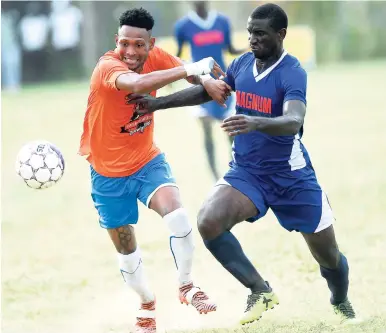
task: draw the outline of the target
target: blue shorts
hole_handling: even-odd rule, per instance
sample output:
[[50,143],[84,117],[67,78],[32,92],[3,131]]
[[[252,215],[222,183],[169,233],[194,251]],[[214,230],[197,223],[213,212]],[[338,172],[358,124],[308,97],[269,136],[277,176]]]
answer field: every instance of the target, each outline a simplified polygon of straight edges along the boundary
[[199,117],[203,117],[207,116],[218,120],[221,121],[228,117],[232,112],[232,110],[234,107],[234,95],[230,95],[226,101],[227,108],[225,108],[218,104],[217,102],[213,101],[208,102],[203,104],[199,106],[198,112],[195,114]]
[[330,226],[334,219],[331,208],[326,195],[322,190],[316,178],[315,172],[310,165],[298,170],[278,173],[267,175],[259,175],[251,174],[243,168],[238,166],[233,166],[218,183],[230,185],[245,195],[251,200],[258,210],[259,214],[246,220],[249,222],[253,222],[264,216],[270,208],[273,212],[282,226],[289,231],[297,231],[305,233],[311,233],[318,232]]
[[166,161],[164,154],[159,154],[134,174],[124,177],[106,177],[99,174],[91,167],[91,176],[92,190],[91,194],[95,207],[98,212],[101,227],[109,229],[112,228],[117,228],[127,224],[136,224],[138,220],[138,204],[137,199],[141,201],[144,205],[148,206],[152,197],[159,188],[165,186],[177,186],[169,165]]

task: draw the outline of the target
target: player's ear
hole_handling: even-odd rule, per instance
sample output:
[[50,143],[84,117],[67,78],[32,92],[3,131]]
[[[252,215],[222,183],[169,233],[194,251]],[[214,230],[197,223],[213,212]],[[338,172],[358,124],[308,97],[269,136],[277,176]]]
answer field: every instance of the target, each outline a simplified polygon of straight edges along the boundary
[[149,41],[149,50],[152,50],[154,48],[155,42],[155,37],[151,37]]
[[118,34],[115,34],[115,41],[117,47],[118,45]]
[[285,39],[286,35],[287,29],[283,28],[284,29],[279,30],[278,34],[281,41],[283,41]]

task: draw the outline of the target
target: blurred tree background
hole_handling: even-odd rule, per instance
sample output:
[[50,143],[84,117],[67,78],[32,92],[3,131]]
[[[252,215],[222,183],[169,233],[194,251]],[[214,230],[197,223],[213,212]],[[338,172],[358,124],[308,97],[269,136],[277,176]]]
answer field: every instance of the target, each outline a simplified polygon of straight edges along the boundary
[[[364,59],[386,58],[386,2],[374,1],[287,1],[278,3],[288,12],[290,25],[305,25],[310,27],[315,31],[316,41],[316,56],[317,64],[332,62],[366,60]],[[32,81],[53,80],[61,80],[88,77],[99,56],[108,50],[114,48],[114,35],[117,29],[119,14],[129,8],[142,6],[150,11],[155,19],[155,27],[153,33],[155,37],[169,36],[173,35],[173,27],[176,20],[187,13],[191,8],[191,3],[187,2],[161,1],[148,1],[144,2],[134,1],[127,2],[117,1],[72,1],[71,5],[80,9],[83,17],[80,25],[81,35],[79,46],[80,52],[71,56],[60,57],[58,51],[53,48],[48,39],[44,52],[47,56],[46,60],[49,64],[44,68],[45,73],[36,76]],[[262,2],[258,1],[210,1],[210,7],[230,16],[234,32],[245,30],[247,18],[251,11]],[[32,1],[2,1],[2,15],[10,11],[18,12],[14,24],[15,28],[19,33],[18,24],[26,12],[27,4]],[[49,17],[52,9],[52,2],[41,2],[41,12]],[[57,75],[57,66],[65,69]],[[37,66],[33,63],[28,62],[23,66]],[[84,65],[80,71],[78,64]],[[5,37],[2,32],[2,44]]]

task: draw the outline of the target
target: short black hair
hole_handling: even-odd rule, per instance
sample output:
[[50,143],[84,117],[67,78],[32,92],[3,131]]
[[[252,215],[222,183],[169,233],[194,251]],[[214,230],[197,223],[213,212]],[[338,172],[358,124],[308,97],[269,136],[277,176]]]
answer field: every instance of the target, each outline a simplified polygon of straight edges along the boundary
[[119,27],[126,25],[139,28],[143,28],[147,30],[147,31],[152,30],[152,29],[154,25],[154,20],[151,14],[145,9],[141,7],[142,8],[136,8],[128,10],[122,13],[119,18]]
[[251,17],[253,19],[270,19],[270,25],[276,32],[284,28],[286,29],[288,26],[288,19],[287,15],[283,9],[279,6],[275,4],[271,3],[267,3],[258,7],[252,12]]

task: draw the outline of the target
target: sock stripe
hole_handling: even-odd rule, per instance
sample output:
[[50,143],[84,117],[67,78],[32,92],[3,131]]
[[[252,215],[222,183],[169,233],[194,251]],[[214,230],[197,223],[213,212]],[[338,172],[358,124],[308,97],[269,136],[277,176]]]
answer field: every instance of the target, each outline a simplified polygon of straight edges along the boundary
[[124,273],[130,274],[134,274],[139,268],[142,262],[142,261],[141,257],[140,259],[137,266],[134,271],[130,272],[126,271],[121,269],[121,273],[126,272]]
[[170,241],[169,243],[171,252],[173,256],[174,260],[177,270],[179,269],[178,266],[175,254],[172,247],[172,239],[181,239],[186,237],[190,235],[192,231],[192,227],[191,230],[184,236],[170,236]]

